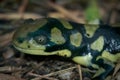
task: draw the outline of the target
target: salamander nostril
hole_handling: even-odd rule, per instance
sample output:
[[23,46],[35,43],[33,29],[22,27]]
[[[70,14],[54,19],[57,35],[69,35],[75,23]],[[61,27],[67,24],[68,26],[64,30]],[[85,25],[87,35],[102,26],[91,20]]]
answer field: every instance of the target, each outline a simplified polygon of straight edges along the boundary
[[17,38],[18,43],[23,43],[24,39],[25,38]]
[[30,48],[30,45],[26,46],[29,48]]

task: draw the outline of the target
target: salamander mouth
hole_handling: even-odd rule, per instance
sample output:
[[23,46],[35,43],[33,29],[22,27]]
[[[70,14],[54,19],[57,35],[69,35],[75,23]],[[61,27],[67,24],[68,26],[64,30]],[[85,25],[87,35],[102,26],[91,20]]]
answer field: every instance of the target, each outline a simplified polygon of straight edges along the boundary
[[58,53],[56,51],[52,52],[45,52],[44,50],[40,49],[29,49],[18,47],[20,46],[13,45],[15,48],[21,52],[33,55],[54,55]]

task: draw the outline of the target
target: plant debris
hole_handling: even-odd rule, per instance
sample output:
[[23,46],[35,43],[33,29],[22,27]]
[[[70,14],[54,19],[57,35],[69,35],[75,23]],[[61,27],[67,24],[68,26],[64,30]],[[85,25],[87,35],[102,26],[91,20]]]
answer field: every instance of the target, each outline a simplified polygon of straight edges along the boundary
[[[48,17],[63,18],[67,20],[69,20],[81,23],[85,23],[85,19],[84,12],[88,4],[88,0],[65,0],[67,1],[61,0],[0,0],[0,80],[90,80],[91,76],[95,73],[95,69],[94,71],[82,66],[78,65],[70,60],[57,56],[36,56],[25,54],[22,53],[16,50],[12,45],[12,39],[13,35],[17,28],[21,27],[20,26],[24,21],[24,19],[28,19],[30,18],[35,19],[44,17]],[[119,17],[120,11],[120,1],[118,0],[114,0],[114,4],[112,0],[102,0],[99,5],[100,5],[100,13],[102,17],[101,20],[102,20],[104,24],[118,24],[119,21],[120,23],[120,15]],[[120,80],[120,70],[119,72],[120,67],[120,63],[119,62],[116,66],[113,75],[112,73],[105,79],[108,80]]]

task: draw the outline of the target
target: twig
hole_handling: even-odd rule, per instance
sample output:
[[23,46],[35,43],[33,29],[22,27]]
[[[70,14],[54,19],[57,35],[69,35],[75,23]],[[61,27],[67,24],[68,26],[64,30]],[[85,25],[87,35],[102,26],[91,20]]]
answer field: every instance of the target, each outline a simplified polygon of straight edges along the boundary
[[28,2],[28,0],[22,0],[22,3],[18,10],[18,13],[21,14],[21,18],[25,17],[24,16],[24,12],[27,6]]
[[0,73],[0,80],[26,80],[21,78],[20,77],[14,76],[8,74],[4,74]]
[[80,80],[83,80],[82,76],[82,72],[81,67],[82,66],[78,65],[77,64],[79,72]]
[[69,70],[76,68],[76,65],[75,67],[71,67],[66,69],[54,72],[44,75],[41,75],[43,76],[33,73],[30,72],[29,75],[35,76],[40,79],[41,78],[46,78],[53,75],[58,75],[56,74],[62,73]]
[[[17,13],[5,13],[7,14],[3,13],[5,14],[0,13],[0,18],[7,19],[20,19],[21,18],[21,14]],[[24,19],[32,18],[33,19],[42,18],[42,16],[32,13],[24,13]]]
[[51,2],[46,3],[51,7],[58,11],[62,13],[67,17],[75,21],[80,23],[84,23],[84,19],[81,19],[77,17],[77,16],[72,14],[67,10],[61,6],[58,5]]
[[113,11],[111,16],[110,23],[110,24],[114,24],[115,22],[115,20],[117,16],[117,12],[115,11]]
[[30,80],[42,80],[42,78],[49,80],[59,80],[51,77],[37,77]]
[[[43,78],[51,80],[55,80],[55,79],[48,76],[44,76],[36,74],[30,72],[29,75],[37,77],[30,80],[39,80]],[[57,79],[56,78],[56,80],[57,80]]]
[[75,67],[72,67],[62,70],[50,73],[46,75],[43,76],[49,76],[54,75],[65,72],[72,69],[77,68]]
[[12,31],[12,32],[5,35],[0,36],[1,40],[0,41],[0,47],[2,47],[9,44],[12,40],[13,35],[15,31]]
[[15,31],[13,31],[4,35],[0,35],[0,42],[7,40],[12,39],[13,35]]
[[[60,73],[76,68],[76,67],[71,67],[63,70],[60,70],[60,71],[53,72],[46,75],[38,75],[38,74],[35,74],[30,72],[29,75],[36,76],[37,78],[35,78],[31,80],[40,80],[41,78],[45,78],[45,79],[54,80],[56,79],[50,78],[50,76],[59,74]],[[56,80],[57,80],[57,79]]]
[[118,71],[119,69],[120,71],[120,63],[118,63],[115,68],[114,72],[112,76],[114,77]]
[[3,73],[9,72],[20,71],[21,70],[20,66],[19,68],[8,66],[3,66],[5,67],[0,67],[0,72],[4,72]]

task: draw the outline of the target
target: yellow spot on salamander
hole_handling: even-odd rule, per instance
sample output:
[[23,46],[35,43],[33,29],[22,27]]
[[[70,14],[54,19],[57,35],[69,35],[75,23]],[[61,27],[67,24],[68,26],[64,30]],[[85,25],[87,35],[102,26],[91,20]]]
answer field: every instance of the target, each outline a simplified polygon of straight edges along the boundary
[[[13,41],[14,45],[20,48],[28,50],[26,49],[36,50],[34,49],[38,50],[36,49],[40,50],[38,49],[43,50],[45,50],[45,46],[44,45],[40,45],[36,43],[37,42],[33,40],[35,39],[30,39],[32,40],[27,41],[29,40],[25,40],[21,43],[19,43],[19,42],[15,40]],[[29,47],[28,48],[28,46],[29,46]]]
[[57,52],[59,53],[57,55],[65,57],[70,57],[71,55],[71,51],[70,51],[66,49],[65,50],[61,50]]
[[64,27],[68,29],[72,29],[73,28],[71,24],[67,21],[63,19],[59,19],[59,20],[63,25]]
[[92,64],[91,61],[93,57],[92,57],[91,53],[87,53],[89,54],[85,56],[77,56],[72,59],[73,61],[84,66],[90,66]]
[[63,36],[62,37],[62,32],[57,28],[56,27],[52,29],[51,32],[51,41],[57,44],[61,44],[65,43],[65,40]]
[[112,54],[111,53],[107,51],[103,51],[102,56],[103,57],[111,61],[112,62],[116,62],[119,58],[120,60],[120,53]]
[[77,32],[78,33],[75,33],[71,35],[70,34],[70,38],[71,44],[77,47],[79,47],[82,41],[82,37],[81,33]]
[[86,36],[90,38],[94,35],[95,31],[99,28],[99,25],[94,25],[86,24],[85,27],[86,32]]
[[104,44],[104,40],[103,36],[101,36],[96,40],[94,40],[96,41],[92,43],[91,46],[92,49],[95,50],[101,51],[103,48]]

